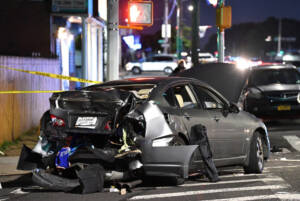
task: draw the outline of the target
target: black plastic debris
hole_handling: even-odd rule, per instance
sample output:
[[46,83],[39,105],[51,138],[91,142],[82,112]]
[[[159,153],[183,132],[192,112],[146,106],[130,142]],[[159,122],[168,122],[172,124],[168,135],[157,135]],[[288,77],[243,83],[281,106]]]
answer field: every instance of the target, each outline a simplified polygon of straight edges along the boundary
[[19,159],[17,167],[18,170],[30,170],[43,166],[41,160],[42,162],[42,155],[34,152],[28,147],[25,145],[23,145],[21,153]]
[[56,175],[49,173],[48,173],[44,170],[37,169],[33,171],[33,174],[32,179],[35,184],[49,190],[61,191],[68,192],[74,190],[75,188],[80,186],[80,183],[78,179],[70,179],[66,178]]
[[213,158],[210,146],[207,135],[207,131],[205,126],[199,124],[193,127],[192,128],[192,136],[197,136],[197,140],[194,142],[199,145],[199,150],[201,154],[202,159],[204,164],[204,170],[206,175],[211,182],[216,182],[220,180],[218,174],[216,167],[213,161]]
[[81,193],[86,194],[88,193],[101,192],[103,191],[104,181],[104,172],[105,174],[103,167],[97,164],[87,166],[85,169],[79,171],[77,174],[80,182],[81,188]]

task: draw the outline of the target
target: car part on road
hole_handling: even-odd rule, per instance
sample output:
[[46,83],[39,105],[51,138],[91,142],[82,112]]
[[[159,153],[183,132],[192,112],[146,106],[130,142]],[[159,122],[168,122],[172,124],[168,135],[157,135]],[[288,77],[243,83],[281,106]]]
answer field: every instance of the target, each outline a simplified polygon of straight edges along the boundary
[[220,180],[218,174],[218,172],[214,163],[212,153],[207,135],[207,130],[205,126],[198,124],[200,125],[195,125],[192,129],[192,137],[197,139],[194,139],[197,145],[198,144],[199,145],[198,148],[200,152],[202,159],[204,163],[204,172],[205,174],[211,182],[216,182]]

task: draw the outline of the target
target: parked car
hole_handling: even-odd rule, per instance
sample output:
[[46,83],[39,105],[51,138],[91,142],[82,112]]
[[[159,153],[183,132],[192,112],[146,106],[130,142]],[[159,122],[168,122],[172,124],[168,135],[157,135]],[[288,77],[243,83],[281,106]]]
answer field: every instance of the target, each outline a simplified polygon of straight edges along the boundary
[[170,55],[155,55],[151,57],[146,59],[146,61],[138,62],[128,62],[125,66],[125,67],[127,71],[131,71],[134,74],[140,74],[144,71],[162,71],[166,74],[169,74],[173,72],[173,71],[177,66],[177,61],[175,57]]
[[300,117],[300,74],[294,66],[282,64],[267,64],[246,68],[240,68],[234,64],[218,63],[213,64],[203,64],[198,68],[193,68],[183,72],[178,76],[191,77],[207,82],[216,89],[229,100],[239,105],[240,108],[266,120],[289,118]]
[[290,65],[286,65],[280,64],[282,65],[259,66],[253,67],[250,71],[250,73],[247,84],[243,92],[242,101],[244,109],[254,114],[259,117],[266,119],[276,119],[300,117],[300,74],[298,70],[294,66]]
[[200,52],[199,51],[198,56],[199,63],[204,63],[217,62],[217,58],[213,56],[214,55],[208,52]]
[[[244,111],[240,111],[236,105],[231,103],[218,92],[208,85],[195,79],[176,77],[144,77],[113,81],[87,87],[77,91],[70,91],[59,93],[54,93],[50,99],[50,110],[44,114],[41,123],[41,134],[39,142],[33,151],[27,150],[22,152],[19,163],[19,169],[39,167],[54,167],[62,150],[68,148],[74,151],[70,154],[65,172],[78,164],[77,170],[82,171],[91,164],[99,166],[106,171],[103,177],[107,180],[142,178],[142,175],[151,176],[169,177],[175,179],[177,183],[181,183],[191,174],[202,170],[202,161],[198,148],[199,135],[193,133],[193,128],[198,125],[203,125],[206,129],[216,167],[241,165],[247,173],[262,173],[264,166],[264,160],[268,159],[270,147],[268,133],[264,123],[252,115]],[[46,179],[38,177],[39,185],[53,188],[58,183],[53,180],[59,180],[59,184],[68,183],[63,186],[70,186],[70,179],[64,182],[68,174],[63,174],[57,179],[57,175],[53,178],[48,174]],[[31,154],[41,155],[40,160],[32,160]],[[50,174],[57,174],[57,165],[55,170],[47,169]],[[67,189],[76,186],[77,182]],[[34,176],[38,176],[39,170]],[[76,176],[72,181],[76,181]]]

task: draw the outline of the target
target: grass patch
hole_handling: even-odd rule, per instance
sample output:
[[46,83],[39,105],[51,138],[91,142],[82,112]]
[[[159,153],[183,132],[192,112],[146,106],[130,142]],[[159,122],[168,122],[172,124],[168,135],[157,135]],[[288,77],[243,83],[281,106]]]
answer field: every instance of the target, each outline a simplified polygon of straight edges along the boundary
[[28,147],[33,147],[36,143],[38,141],[39,131],[39,127],[34,127],[25,132],[19,137],[13,141],[6,141],[0,145],[0,151],[4,152],[5,154],[9,156],[12,155],[18,155],[24,143],[25,144],[30,146]]

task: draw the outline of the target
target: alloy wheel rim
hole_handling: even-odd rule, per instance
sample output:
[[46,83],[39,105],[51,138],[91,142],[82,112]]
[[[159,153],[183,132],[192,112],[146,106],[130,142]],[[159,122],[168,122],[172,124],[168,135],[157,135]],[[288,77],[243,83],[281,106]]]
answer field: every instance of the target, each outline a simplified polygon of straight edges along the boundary
[[263,148],[262,141],[260,137],[258,137],[256,143],[257,148],[257,152],[258,166],[261,171],[263,168],[263,159],[264,161],[263,156]]

